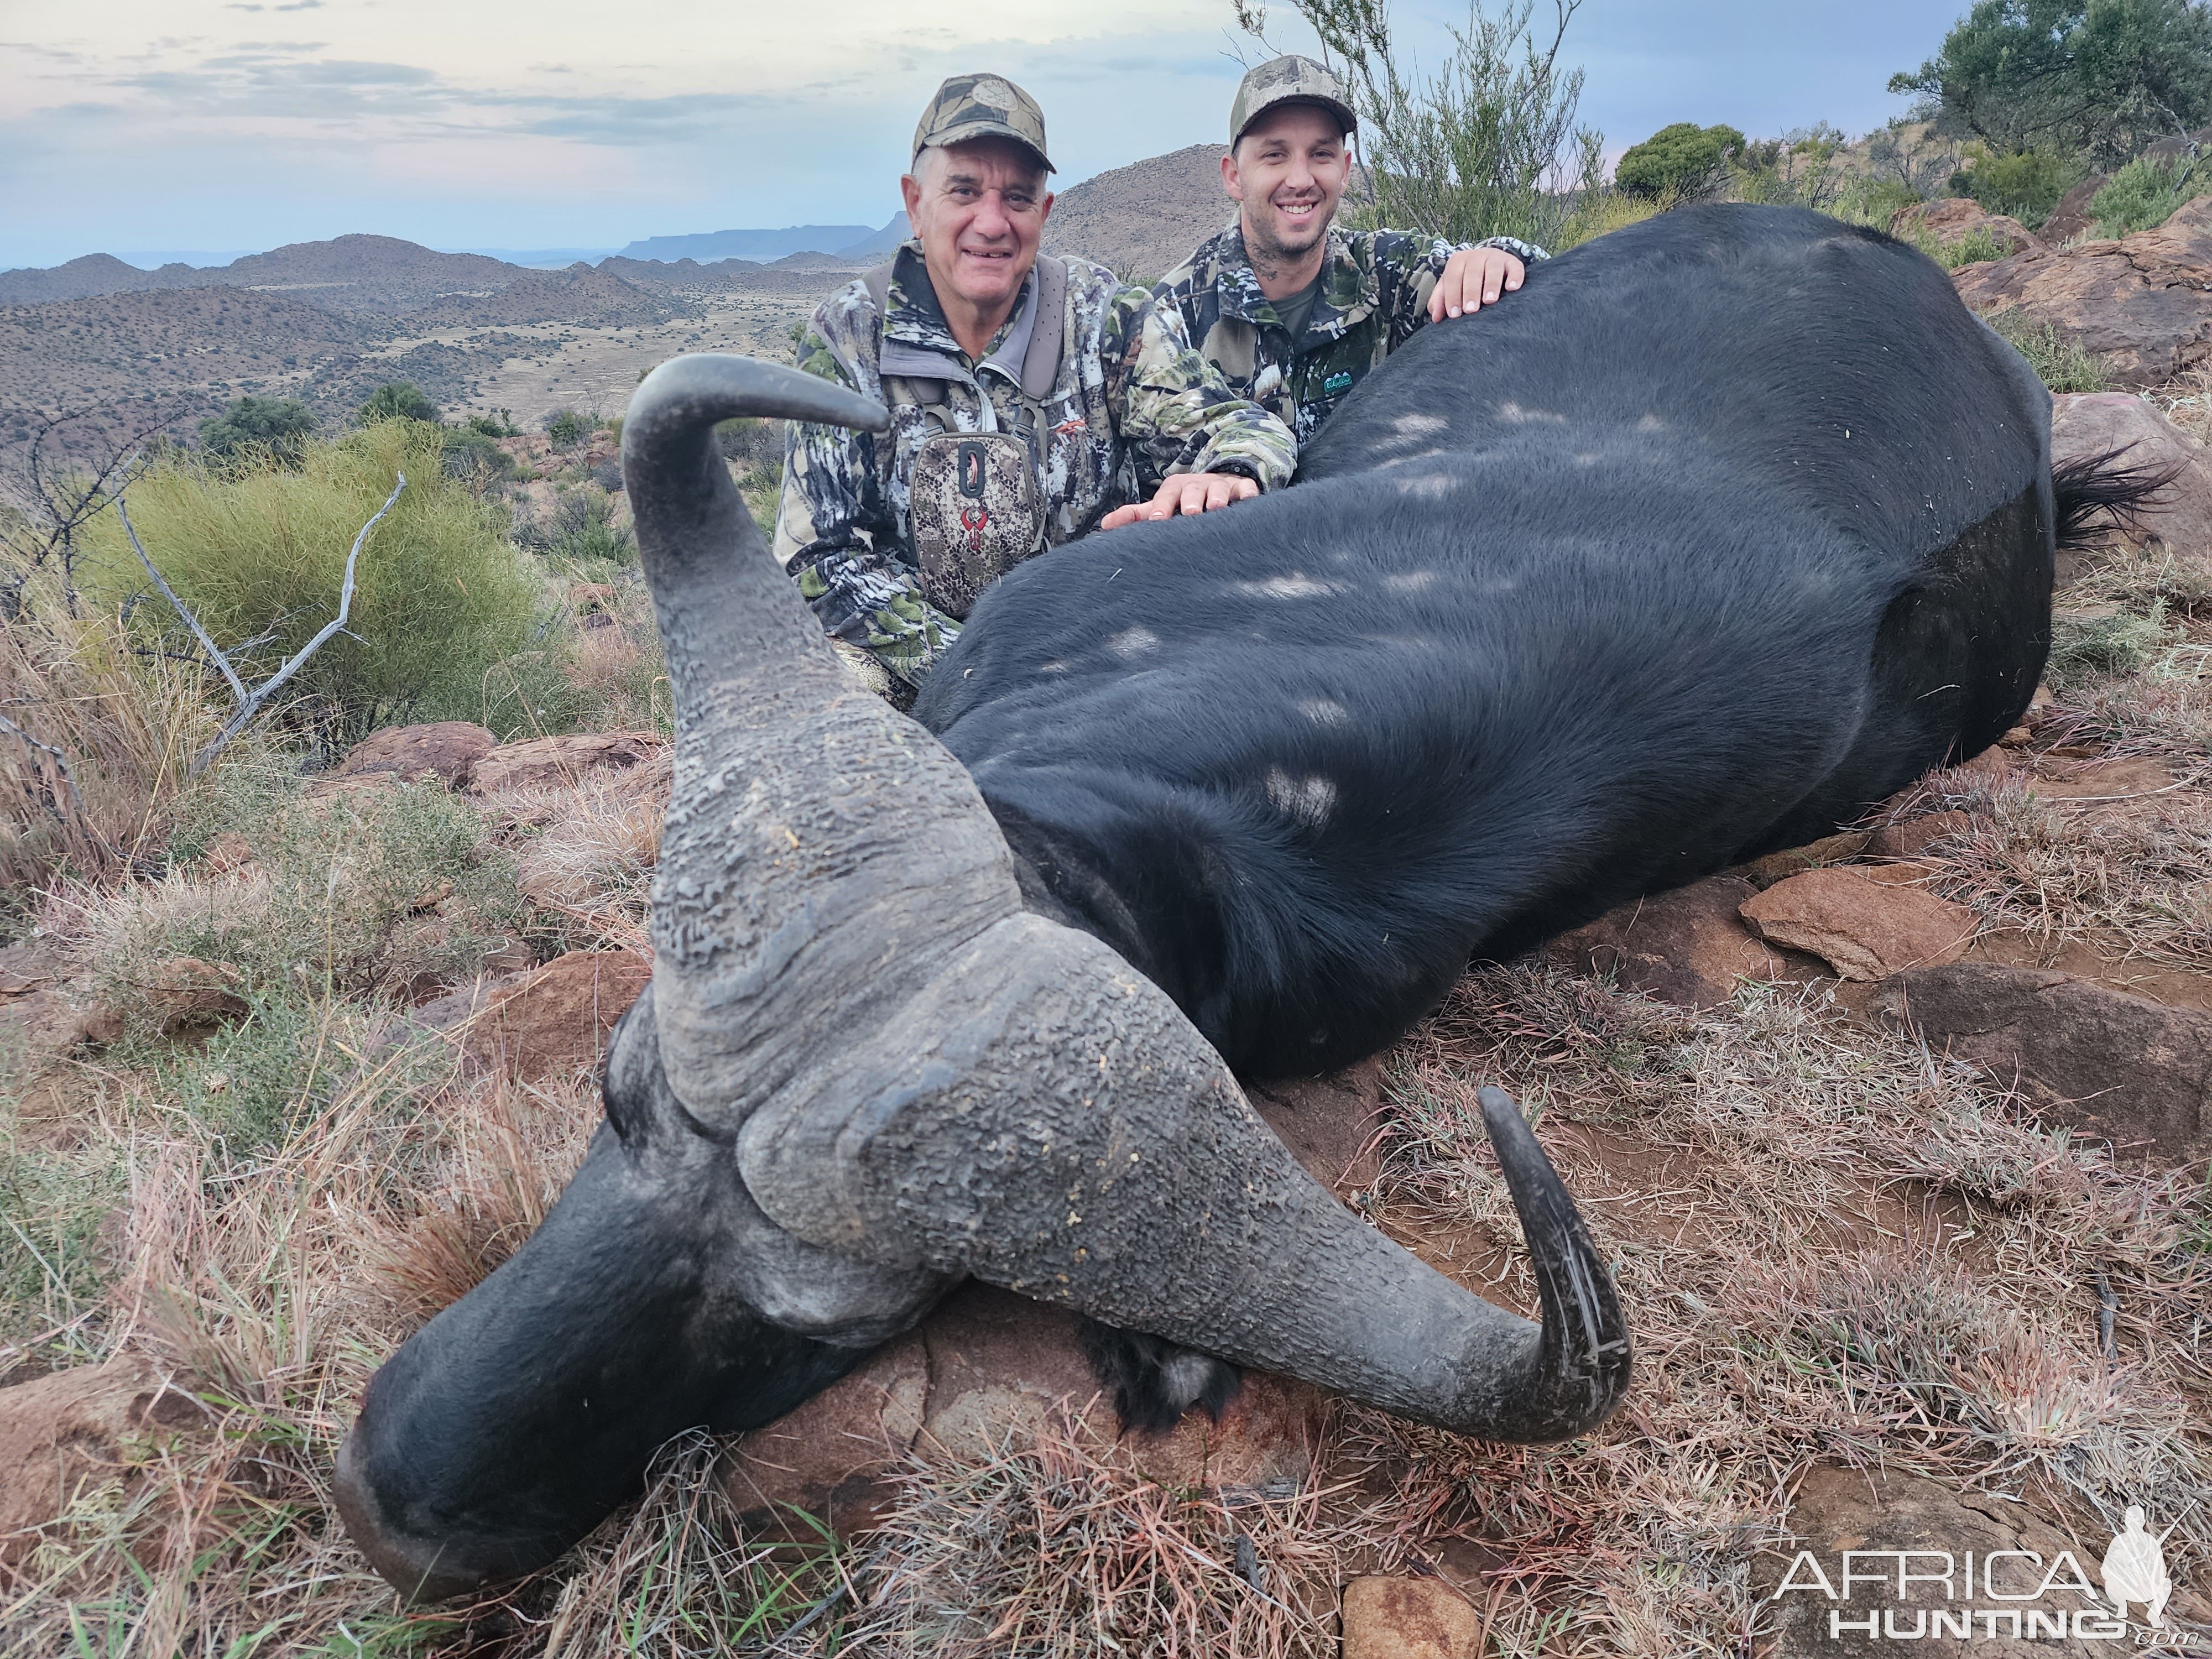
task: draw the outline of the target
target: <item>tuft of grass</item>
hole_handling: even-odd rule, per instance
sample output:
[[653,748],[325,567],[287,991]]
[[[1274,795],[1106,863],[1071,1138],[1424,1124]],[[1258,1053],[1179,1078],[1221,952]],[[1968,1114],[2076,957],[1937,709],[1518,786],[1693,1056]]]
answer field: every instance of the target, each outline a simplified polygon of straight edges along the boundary
[[2055,393],[2095,392],[2112,390],[2112,375],[2105,363],[2053,324],[2034,320],[2021,307],[2009,307],[1984,315],[1983,319],[2025,357],[2048,389]]
[[1984,226],[1978,224],[1959,236],[1947,240],[1936,232],[1923,228],[1912,231],[1907,239],[1946,270],[1954,270],[1966,264],[1995,260],[2008,257],[2008,249]]
[[2052,641],[2045,679],[2056,695],[2075,692],[2097,678],[2134,675],[2150,666],[2172,639],[2166,625],[2164,600],[2154,598],[2145,611],[2120,607],[2104,612],[2058,611],[2054,614]]
[[70,610],[56,593],[33,592],[32,604],[14,617],[0,618],[0,893],[10,909],[58,871],[97,877],[129,866],[158,845],[188,762],[216,728],[202,698],[204,678],[199,663],[179,653],[145,650],[113,612]]
[[222,769],[180,823],[175,850],[189,856],[226,832],[243,837],[253,857],[241,868],[211,876],[178,863],[161,878],[117,888],[68,887],[48,900],[48,928],[142,1033],[157,1029],[160,1018],[140,983],[145,967],[179,955],[238,969],[249,992],[325,1000],[335,993],[371,1000],[416,997],[468,974],[525,921],[514,860],[494,844],[483,816],[436,784],[389,786],[313,798],[295,777],[243,764]]
[[[255,679],[274,671],[336,615],[346,561],[356,536],[404,472],[409,485],[363,545],[347,631],[323,645],[290,684],[325,712],[340,738],[356,738],[379,723],[477,716],[483,678],[493,665],[535,644],[546,610],[535,574],[505,538],[501,513],[442,468],[443,429],[415,421],[381,421],[333,442],[308,442],[293,469],[250,467],[211,471],[181,456],[165,460],[131,490],[131,513],[149,556],[225,651],[243,647],[240,672]],[[106,516],[94,522],[88,586],[109,605],[130,604],[138,640],[189,654],[190,635],[150,586],[118,522]]]

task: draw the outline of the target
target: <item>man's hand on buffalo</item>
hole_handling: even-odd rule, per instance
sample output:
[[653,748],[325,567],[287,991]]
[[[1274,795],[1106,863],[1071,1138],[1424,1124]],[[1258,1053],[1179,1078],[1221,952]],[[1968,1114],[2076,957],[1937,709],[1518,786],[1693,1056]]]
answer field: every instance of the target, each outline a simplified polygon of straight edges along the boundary
[[1498,247],[1482,246],[1456,250],[1449,258],[1430,295],[1429,319],[1435,322],[1474,312],[1485,305],[1498,304],[1503,294],[1518,290],[1524,279],[1526,268],[1522,259]]
[[1231,503],[1255,496],[1261,492],[1256,482],[1242,475],[1210,472],[1175,474],[1166,478],[1150,501],[1127,504],[1106,514],[1100,521],[1099,529],[1109,530],[1137,521],[1164,520],[1180,514],[1196,514],[1221,508]]

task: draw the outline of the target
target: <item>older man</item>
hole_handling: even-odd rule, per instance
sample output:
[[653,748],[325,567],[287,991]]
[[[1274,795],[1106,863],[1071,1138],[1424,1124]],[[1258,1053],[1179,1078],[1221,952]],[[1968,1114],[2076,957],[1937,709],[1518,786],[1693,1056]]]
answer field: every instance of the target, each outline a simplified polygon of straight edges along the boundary
[[1333,223],[1349,181],[1356,119],[1342,83],[1321,63],[1287,54],[1256,66],[1244,76],[1231,107],[1230,152],[1221,161],[1221,177],[1238,216],[1155,286],[1155,298],[1177,310],[1188,335],[1233,387],[1285,420],[1304,443],[1364,374],[1425,323],[1470,313],[1522,285],[1527,262],[1547,257],[1534,246],[1503,235],[1468,247],[1399,231],[1345,232]]
[[914,235],[891,262],[823,302],[799,343],[799,366],[887,404],[893,424],[883,435],[801,423],[789,432],[776,548],[831,635],[894,701],[905,701],[951,644],[980,592],[1012,565],[1084,532],[1126,504],[1117,520],[1215,510],[1289,480],[1296,449],[1285,426],[1229,386],[1194,349],[1176,312],[1096,264],[1038,254],[1051,200],[1042,114],[1027,94],[1000,76],[967,75],[946,81],[921,117],[902,192]]

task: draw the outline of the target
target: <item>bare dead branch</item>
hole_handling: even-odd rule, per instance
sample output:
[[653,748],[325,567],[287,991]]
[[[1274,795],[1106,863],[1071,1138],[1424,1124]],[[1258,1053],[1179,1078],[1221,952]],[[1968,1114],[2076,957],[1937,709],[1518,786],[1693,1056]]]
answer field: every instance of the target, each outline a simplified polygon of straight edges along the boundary
[[232,690],[235,702],[241,707],[247,702],[249,692],[226,655],[218,648],[194,614],[174,592],[148,556],[129,518],[125,499],[118,493],[115,499],[118,514],[136,554],[162,595],[185,623],[208,658],[217,666]]
[[[332,636],[344,629],[355,590],[357,560],[370,531],[393,507],[407,482],[402,472],[384,503],[358,532],[346,560],[338,612],[304,647],[258,687],[247,694],[220,732],[197,756],[187,770],[187,778],[197,777],[222,750],[257,717],[273,695]],[[205,636],[193,621],[194,630],[204,641]]]

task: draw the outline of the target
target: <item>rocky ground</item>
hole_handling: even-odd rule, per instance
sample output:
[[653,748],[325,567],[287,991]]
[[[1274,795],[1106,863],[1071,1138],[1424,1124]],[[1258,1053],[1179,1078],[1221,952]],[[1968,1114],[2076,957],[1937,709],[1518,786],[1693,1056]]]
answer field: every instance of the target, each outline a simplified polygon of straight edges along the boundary
[[[672,1446],[646,1498],[538,1578],[470,1607],[407,1614],[344,1541],[329,1507],[330,1459],[374,1364],[526,1237],[580,1156],[598,1112],[590,1078],[605,1034],[649,971],[646,901],[669,763],[653,730],[494,742],[466,725],[384,732],[313,781],[277,752],[247,752],[184,806],[164,855],[117,879],[61,881],[0,965],[0,1653],[557,1655],[782,1652],[1794,1656],[1873,1650],[1969,1603],[1922,1579],[1900,1590],[1878,1552],[1974,1553],[1987,1626],[1918,1628],[1932,1652],[2212,1652],[2212,1480],[2204,1429],[2212,1371],[2212,455],[2180,313],[2140,311],[2139,361],[2171,369],[2154,389],[2060,398],[2059,446],[2171,470],[2175,482],[2136,527],[2062,569],[2052,664],[2037,703],[1995,749],[1925,778],[1834,836],[1610,915],[1523,962],[1479,969],[1404,1042],[1348,1073],[1255,1090],[1255,1104],[1340,1199],[1462,1283],[1525,1312],[1534,1300],[1516,1225],[1472,1101],[1492,1080],[1522,1098],[1614,1267],[1639,1348],[1631,1398],[1600,1432],[1554,1449],[1501,1448],[1415,1427],[1255,1375],[1218,1424],[1195,1415],[1165,1437],[1117,1435],[1060,1314],[976,1286],[789,1419],[732,1443]],[[2092,1613],[2104,1553],[2130,1504],[2147,1509],[2177,1587],[2161,1627],[2057,1636],[2003,1620],[2023,1562],[2079,1565],[2034,1606]],[[2183,270],[2194,221],[2155,242],[2032,247],[1956,274],[2036,307],[2106,269]],[[586,647],[629,662],[650,635],[635,573],[570,595]],[[547,510],[612,456],[603,436],[574,456],[514,440]],[[1846,1550],[1875,1565],[1830,1601],[1802,1563],[1839,1577]]]

